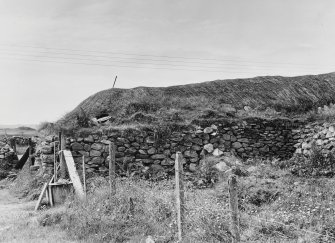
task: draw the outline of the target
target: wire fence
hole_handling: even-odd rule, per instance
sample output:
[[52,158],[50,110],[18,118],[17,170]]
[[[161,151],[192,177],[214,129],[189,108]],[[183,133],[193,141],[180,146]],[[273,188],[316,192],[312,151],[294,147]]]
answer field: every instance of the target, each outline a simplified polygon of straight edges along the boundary
[[[321,242],[335,242],[335,233],[319,232],[302,228],[292,223],[282,222],[269,216],[265,217],[251,213],[249,209],[239,198],[234,199],[238,202],[235,206],[231,204],[232,193],[231,183],[227,183],[227,188],[218,196],[218,192],[212,189],[202,190],[198,190],[185,186],[183,181],[176,180],[184,180],[183,177],[187,175],[180,168],[176,169],[178,164],[182,162],[181,154],[177,152],[175,168],[170,169],[170,172],[176,170],[176,177],[174,182],[170,183],[168,187],[160,187],[155,183],[122,176],[114,170],[110,172],[115,176],[116,193],[125,193],[127,190],[135,192],[146,200],[157,201],[157,200],[173,206],[173,215],[171,220],[164,222],[166,227],[174,230],[180,241],[184,238],[186,234],[198,237],[206,232],[210,234],[217,240],[230,239],[234,242],[250,242],[246,231],[255,230],[262,233],[267,237],[275,236],[284,242],[296,240],[299,237],[305,237],[309,235],[310,239]],[[123,166],[114,160],[113,163],[117,164],[120,171],[124,175],[130,172],[123,170]],[[233,215],[237,215],[237,220],[233,220]],[[155,238],[164,238],[165,236],[158,236]],[[178,212],[184,215],[178,217]],[[84,157],[80,155],[71,157]],[[184,185],[178,188],[176,185]],[[244,210],[239,210],[239,208],[244,208]],[[109,159],[114,158],[111,155]],[[94,191],[94,188],[88,189]],[[128,195],[134,195],[133,192]],[[180,228],[176,227],[180,224]],[[233,179],[230,176],[229,180]]]

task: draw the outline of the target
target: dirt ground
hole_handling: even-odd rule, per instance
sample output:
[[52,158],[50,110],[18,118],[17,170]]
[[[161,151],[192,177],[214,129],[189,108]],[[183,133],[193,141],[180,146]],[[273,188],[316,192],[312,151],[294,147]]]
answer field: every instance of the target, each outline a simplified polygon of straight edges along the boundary
[[33,243],[42,242],[74,242],[68,240],[66,234],[56,227],[43,227],[39,225],[37,220],[39,213],[34,211],[35,201],[29,202],[24,201],[17,198],[10,194],[8,189],[0,187],[0,242],[35,242]]

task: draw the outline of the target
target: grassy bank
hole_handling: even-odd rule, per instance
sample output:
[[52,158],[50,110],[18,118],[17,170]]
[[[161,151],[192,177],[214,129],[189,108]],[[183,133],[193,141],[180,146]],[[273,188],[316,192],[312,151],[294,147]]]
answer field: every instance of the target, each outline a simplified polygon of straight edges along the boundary
[[[242,242],[335,242],[334,212],[335,192],[335,181],[331,178],[318,178],[298,177],[292,174],[288,168],[282,170],[278,161],[249,161],[239,169],[248,172],[238,178],[239,209],[241,236]],[[157,242],[176,242],[176,217],[173,181],[152,182],[127,178],[118,178],[116,197],[109,198],[108,182],[103,178],[95,178],[89,182],[88,201],[80,202],[75,199],[69,199],[64,208],[53,213],[46,211],[41,213],[40,220],[40,225],[51,225],[56,224],[66,230],[73,239],[88,242],[142,242],[149,236]],[[211,188],[203,189],[196,189],[191,181],[186,183],[186,214],[184,242],[230,242],[231,234],[229,226],[228,187],[224,176],[218,176],[222,179]]]

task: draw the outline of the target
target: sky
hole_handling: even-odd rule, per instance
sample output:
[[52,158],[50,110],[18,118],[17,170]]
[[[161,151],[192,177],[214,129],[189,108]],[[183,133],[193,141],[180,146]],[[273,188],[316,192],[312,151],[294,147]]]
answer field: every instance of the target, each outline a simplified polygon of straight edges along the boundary
[[141,86],[159,87],[208,81],[220,79],[241,78],[269,75],[291,76],[335,72],[335,1],[330,0],[160,0],[31,0],[0,0],[0,124],[37,124],[44,121],[55,121],[78,105],[81,101],[99,91],[112,87],[116,74],[118,77],[115,88],[131,88]]

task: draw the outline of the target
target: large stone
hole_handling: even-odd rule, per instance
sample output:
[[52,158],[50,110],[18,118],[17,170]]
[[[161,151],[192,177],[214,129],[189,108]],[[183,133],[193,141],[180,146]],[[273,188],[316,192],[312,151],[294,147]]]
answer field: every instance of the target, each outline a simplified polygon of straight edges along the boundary
[[305,142],[303,144],[302,142],[302,147],[303,151],[305,149],[310,149],[311,148],[311,144],[306,142]]
[[119,152],[123,152],[127,149],[123,146],[121,146],[117,148],[117,151]]
[[166,165],[164,166],[171,165],[172,165],[176,162],[174,160],[167,158],[161,161],[161,165]]
[[124,144],[127,143],[129,143],[129,140],[125,138],[120,137],[116,139],[118,140],[117,141]]
[[150,158],[150,155],[146,154],[136,154],[135,157],[139,159],[146,159]]
[[329,131],[328,133],[327,131],[326,138],[329,138],[334,137],[334,133]]
[[103,163],[103,158],[99,157],[94,157],[91,161],[92,164],[99,164],[99,165]]
[[155,139],[154,136],[148,136],[146,139],[146,143],[150,143],[151,144],[155,143]]
[[151,158],[154,159],[163,159],[167,157],[163,154],[154,154],[156,155],[152,155]]
[[235,142],[232,144],[233,148],[237,149],[242,147],[242,144],[239,142]]
[[217,148],[213,151],[213,155],[216,156],[220,156],[224,153],[219,149]]
[[198,145],[194,145],[190,148],[195,151],[200,151],[202,148]]
[[187,157],[192,157],[193,158],[198,157],[198,154],[194,151],[193,151],[188,150],[184,152],[184,156]]
[[148,154],[152,154],[151,155],[156,153],[156,149],[152,147],[153,148],[148,149]]
[[101,156],[101,152],[96,150],[91,150],[90,152],[90,156],[93,157],[97,157]]
[[203,132],[208,134],[213,132],[213,128],[211,127],[207,127],[203,130],[205,131]]
[[193,172],[197,171],[197,165],[195,163],[191,163],[189,166],[189,170]]
[[146,155],[148,153],[144,150],[140,149],[138,152],[143,155]]
[[246,138],[241,138],[236,141],[243,143],[247,143],[250,141]]
[[83,150],[83,147],[80,143],[76,142],[71,145],[71,149],[74,151],[78,151]]
[[95,143],[91,145],[91,149],[98,150],[99,150],[103,149],[103,145],[101,144]]
[[227,141],[230,141],[231,136],[228,134],[223,134],[222,138]]
[[87,136],[89,137],[84,138],[84,141],[87,142],[93,143],[94,141],[94,139],[92,135]]
[[170,140],[175,142],[179,142],[183,140],[183,137],[179,136],[181,137],[171,137]]
[[267,146],[265,146],[261,148],[258,150],[261,152],[269,152],[269,147]]
[[100,141],[102,142],[100,143],[106,144],[104,145],[108,145],[112,143],[111,141],[104,139]]
[[84,147],[85,152],[86,151],[90,151],[91,150],[91,146],[89,144],[85,144]]
[[135,154],[137,151],[137,149],[133,147],[131,147],[125,151],[125,153],[130,154]]
[[214,149],[213,145],[209,143],[210,144],[206,144],[204,147],[204,151],[205,149],[208,153],[212,153]]

